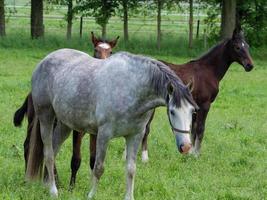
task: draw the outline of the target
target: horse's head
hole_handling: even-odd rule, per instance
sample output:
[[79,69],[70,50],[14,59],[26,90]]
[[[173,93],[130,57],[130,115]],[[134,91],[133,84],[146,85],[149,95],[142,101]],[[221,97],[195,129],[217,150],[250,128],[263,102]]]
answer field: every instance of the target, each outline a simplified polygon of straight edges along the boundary
[[230,50],[229,52],[231,56],[232,60],[237,62],[244,67],[245,71],[249,72],[250,71],[253,69],[253,62],[249,52],[249,46],[245,40],[243,34],[241,30],[236,28],[233,33],[232,37],[230,40]]
[[[178,96],[183,96],[183,98],[179,97],[175,94],[174,87],[170,83],[167,88],[168,92],[168,105],[167,110],[170,124],[172,128],[173,134],[175,135],[177,147],[180,153],[187,154],[190,150],[192,146],[190,134],[191,131],[192,117],[193,114],[198,108],[197,104],[194,101],[190,92],[190,90],[191,84],[187,86],[183,89],[183,94]],[[181,101],[178,105],[177,101]]]
[[119,36],[117,36],[117,38],[111,41],[108,41],[100,39],[95,37],[93,32],[91,32],[91,39],[94,46],[94,57],[96,58],[103,59],[107,58],[112,54],[112,50],[116,45],[119,38]]

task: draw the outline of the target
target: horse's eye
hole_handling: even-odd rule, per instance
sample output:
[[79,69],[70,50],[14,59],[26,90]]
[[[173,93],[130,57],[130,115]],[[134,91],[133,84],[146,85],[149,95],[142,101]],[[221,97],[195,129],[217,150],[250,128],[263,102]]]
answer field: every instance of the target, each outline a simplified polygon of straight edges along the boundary
[[240,51],[241,48],[238,46],[236,46],[235,49],[236,51]]
[[110,52],[110,54],[113,54],[113,52]]
[[172,110],[171,109],[170,114],[174,116],[175,114],[176,113]]

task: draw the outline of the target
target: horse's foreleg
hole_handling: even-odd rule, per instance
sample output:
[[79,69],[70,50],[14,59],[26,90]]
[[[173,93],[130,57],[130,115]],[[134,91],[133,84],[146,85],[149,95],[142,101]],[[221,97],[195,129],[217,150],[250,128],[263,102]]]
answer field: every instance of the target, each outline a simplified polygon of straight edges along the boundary
[[150,126],[154,116],[155,110],[154,110],[146,126],[145,132],[144,136],[142,140],[142,162],[144,163],[148,162],[149,157],[148,156],[147,142],[149,133],[150,133]]
[[[197,131],[197,125],[196,118],[197,114],[195,114],[197,113],[193,114],[192,118],[192,122],[191,135],[191,140],[192,144],[196,144],[195,143]],[[195,154],[195,150],[194,145],[193,146],[190,151],[189,153],[191,154]]]
[[97,135],[94,135],[90,134],[90,166],[91,170],[93,170],[95,162],[96,152],[96,147]]
[[52,109],[50,109],[45,111],[40,115],[38,116],[40,121],[40,124],[41,136],[43,144],[44,162],[48,172],[48,185],[50,189],[50,194],[54,196],[58,196],[58,191],[55,183],[54,168],[54,155],[52,137],[53,139],[53,123],[55,118]]
[[82,139],[84,135],[85,134],[75,131],[73,131],[73,152],[71,162],[71,170],[72,170],[71,174],[70,185],[70,189],[72,189],[74,187],[76,179],[76,175],[81,163],[81,145]]
[[102,175],[104,171],[104,160],[106,155],[106,151],[108,146],[108,143],[112,134],[113,133],[110,133],[111,128],[110,127],[106,128],[104,127],[100,127],[98,130],[97,138],[96,143],[96,153],[95,162],[92,175],[92,188],[88,195],[88,199],[92,199],[94,196],[96,192],[99,180]]
[[139,134],[135,135],[126,137],[127,153],[126,159],[127,161],[126,166],[126,170],[127,176],[126,174],[127,184],[127,189],[126,193],[125,200],[134,200],[134,180],[136,169],[136,160],[138,149],[139,146],[143,137],[143,134]]
[[197,112],[195,124],[193,125],[197,126],[195,128],[195,135],[194,146],[194,150],[193,150],[196,156],[198,156],[200,154],[201,144],[203,137],[204,137],[205,125],[206,120],[208,112],[209,112],[210,104],[206,104],[202,106],[201,106],[199,111]]

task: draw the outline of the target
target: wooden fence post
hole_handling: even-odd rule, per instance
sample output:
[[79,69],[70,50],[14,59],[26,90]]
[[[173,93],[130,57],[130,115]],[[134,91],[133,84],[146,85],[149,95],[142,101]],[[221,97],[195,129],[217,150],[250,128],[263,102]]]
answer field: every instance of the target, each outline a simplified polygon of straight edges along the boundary
[[200,20],[197,20],[197,29],[196,36],[197,40],[199,37],[199,30],[200,24]]
[[83,29],[82,31],[83,27],[83,16],[81,16],[80,19],[80,38],[82,38],[82,33]]

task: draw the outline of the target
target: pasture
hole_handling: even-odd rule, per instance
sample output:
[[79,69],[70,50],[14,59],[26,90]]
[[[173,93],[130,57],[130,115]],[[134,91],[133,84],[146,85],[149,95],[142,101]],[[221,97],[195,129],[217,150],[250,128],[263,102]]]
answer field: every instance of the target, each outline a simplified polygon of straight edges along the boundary
[[[183,156],[178,153],[175,143],[167,118],[165,108],[158,109],[152,125],[152,129],[149,138],[149,163],[142,164],[139,153],[137,165],[137,172],[135,182],[135,198],[147,200],[175,199],[214,199],[241,200],[250,199],[261,200],[267,198],[267,100],[267,60],[260,51],[253,50],[252,57],[254,56],[255,68],[247,74],[242,67],[237,64],[233,64],[221,83],[219,96],[213,104],[207,120],[205,136],[203,143],[201,156],[197,159],[192,156]],[[23,144],[26,132],[26,123],[20,128],[15,128],[11,122],[15,111],[23,102],[30,88],[30,78],[35,65],[46,55],[53,50],[65,46],[76,48],[89,52],[88,42],[82,41],[75,43],[65,43],[55,40],[53,45],[44,45],[45,41],[30,41],[24,38],[16,42],[12,36],[0,42],[0,149],[0,199],[49,199],[50,195],[45,187],[41,184],[24,183],[24,174]],[[70,137],[63,146],[56,160],[60,180],[59,199],[85,199],[90,189],[89,152],[89,145],[88,136],[83,140],[82,153],[82,164],[77,176],[76,187],[72,192],[68,191],[70,172],[70,164],[72,148]],[[123,139],[119,138],[114,140],[110,143],[105,164],[105,172],[101,179],[96,198],[100,200],[123,199],[125,188],[125,166],[121,156],[125,145]],[[187,53],[179,53],[181,50],[174,50],[174,46],[167,50],[158,52],[133,46],[125,47],[121,46],[116,49],[124,49],[175,63],[181,63],[191,60]],[[200,50],[189,52],[192,56],[199,55]]]

